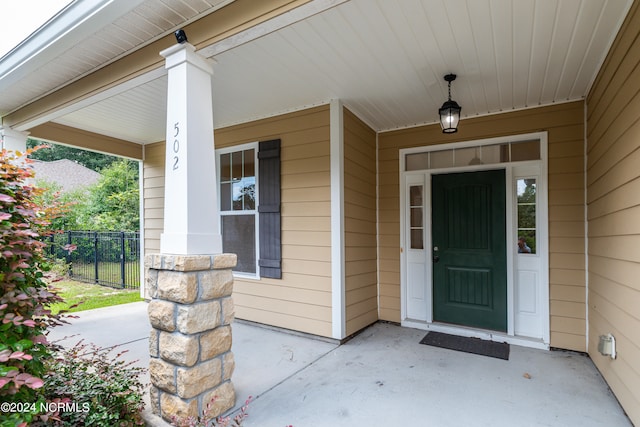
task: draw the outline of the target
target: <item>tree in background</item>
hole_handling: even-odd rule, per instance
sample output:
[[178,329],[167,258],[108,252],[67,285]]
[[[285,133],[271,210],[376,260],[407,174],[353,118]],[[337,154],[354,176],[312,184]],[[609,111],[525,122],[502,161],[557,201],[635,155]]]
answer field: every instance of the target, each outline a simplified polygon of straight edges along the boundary
[[35,179],[35,186],[42,190],[38,195],[34,196],[34,202],[41,206],[51,206],[55,204],[59,204],[65,208],[58,213],[57,217],[50,219],[50,230],[78,230],[79,225],[77,205],[81,205],[87,196],[87,189],[83,188],[71,191],[63,192],[62,188],[59,184],[39,179]]
[[102,176],[98,183],[88,188],[88,195],[85,201],[76,205],[78,229],[100,231],[139,231],[139,193],[137,165],[133,162],[123,159],[113,163],[101,171]]
[[[46,189],[39,202],[45,205],[50,201],[59,199],[71,207],[52,223],[52,229],[61,230],[124,231],[139,231],[139,211],[138,162],[130,160],[46,142],[46,147],[31,153],[30,158],[48,162],[64,159],[69,159],[100,173],[102,176],[98,183],[83,190],[63,193],[58,185],[36,179],[40,187]],[[28,147],[39,146],[44,142],[30,138],[27,142]]]

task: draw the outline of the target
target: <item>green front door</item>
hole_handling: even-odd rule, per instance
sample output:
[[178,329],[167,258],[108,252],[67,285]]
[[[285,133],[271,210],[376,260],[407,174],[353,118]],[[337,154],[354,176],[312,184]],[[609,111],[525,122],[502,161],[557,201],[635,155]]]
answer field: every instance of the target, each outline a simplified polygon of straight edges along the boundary
[[505,218],[505,170],[492,170],[477,172],[432,175],[433,301],[434,321],[500,331],[507,331],[507,292]]

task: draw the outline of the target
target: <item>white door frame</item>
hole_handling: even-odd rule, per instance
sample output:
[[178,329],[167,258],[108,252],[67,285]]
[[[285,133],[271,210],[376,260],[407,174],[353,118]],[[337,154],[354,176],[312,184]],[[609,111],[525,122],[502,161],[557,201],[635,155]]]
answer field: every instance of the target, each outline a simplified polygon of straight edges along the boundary
[[[400,234],[401,256],[401,322],[403,326],[499,341],[530,347],[548,349],[550,340],[549,315],[549,278],[548,255],[549,246],[548,225],[548,171],[547,132],[534,133],[440,145],[403,149],[399,151],[400,173]],[[504,169],[506,188],[506,229],[507,248],[513,248],[507,251],[507,333],[498,332],[433,322],[431,240],[431,176],[435,174],[480,171],[491,169]],[[516,335],[516,321],[518,308],[515,302],[518,286],[517,269],[519,256],[515,250],[517,213],[515,208],[516,180],[521,177],[536,177],[538,201],[537,208],[537,259],[539,263],[539,277],[536,304],[540,318],[540,334],[535,338]],[[540,140],[540,160],[453,167],[415,171],[405,171],[405,160],[407,154],[499,144],[535,140]],[[407,228],[409,223],[408,194],[409,186],[422,185],[424,190],[423,194],[424,230],[424,249],[422,253],[408,247]],[[424,276],[424,287],[409,285],[408,280],[411,275],[417,277]],[[414,309],[420,306],[420,297],[425,299],[424,311]],[[425,261],[423,267],[415,262],[422,256]],[[409,312],[418,313],[412,317]]]

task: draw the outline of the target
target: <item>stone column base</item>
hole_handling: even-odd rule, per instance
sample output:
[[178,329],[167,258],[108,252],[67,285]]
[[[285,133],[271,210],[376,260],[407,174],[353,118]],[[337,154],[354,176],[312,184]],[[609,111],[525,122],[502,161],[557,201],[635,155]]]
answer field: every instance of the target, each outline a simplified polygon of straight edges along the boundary
[[231,378],[235,365],[232,348],[232,332],[231,323],[234,318],[234,306],[231,296],[233,288],[233,277],[232,270],[237,261],[235,254],[208,255],[176,255],[152,254],[145,257],[146,280],[145,285],[146,295],[152,298],[148,307],[149,318],[152,328],[149,341],[150,359],[149,368],[151,383],[150,395],[152,412],[170,422],[173,417],[181,418],[200,415],[207,405],[215,398],[210,414],[216,417],[235,406],[235,393]]

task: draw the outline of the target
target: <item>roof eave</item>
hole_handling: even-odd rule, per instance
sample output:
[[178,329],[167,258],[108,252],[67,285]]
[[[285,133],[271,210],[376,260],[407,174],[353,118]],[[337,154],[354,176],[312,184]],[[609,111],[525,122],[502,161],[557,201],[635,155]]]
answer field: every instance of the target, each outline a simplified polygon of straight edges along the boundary
[[[74,1],[49,20],[18,45],[0,59],[0,92],[8,87],[26,75],[39,69],[61,53],[71,48],[80,40],[95,32],[97,28],[103,27],[137,6],[143,0],[130,0],[126,2],[117,2],[113,0],[91,0],[79,2]],[[9,113],[5,111],[2,115]]]

